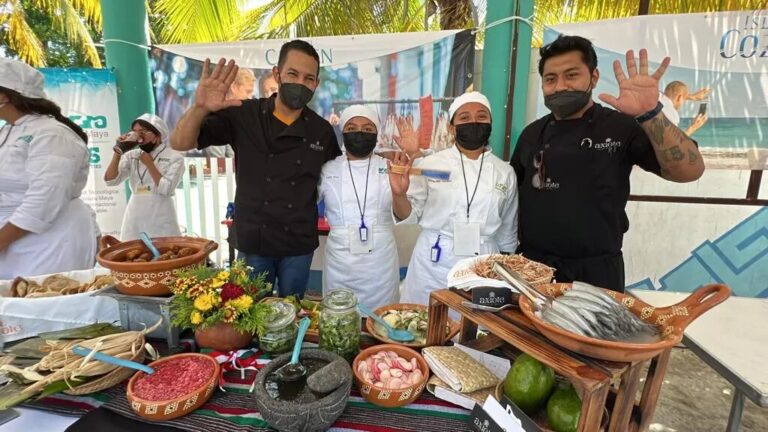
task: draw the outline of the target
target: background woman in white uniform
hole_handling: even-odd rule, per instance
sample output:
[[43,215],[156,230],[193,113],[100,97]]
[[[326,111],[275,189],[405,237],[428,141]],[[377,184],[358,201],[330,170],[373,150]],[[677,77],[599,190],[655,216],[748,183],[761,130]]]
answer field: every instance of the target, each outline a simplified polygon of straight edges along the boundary
[[58,106],[45,98],[43,75],[23,62],[0,58],[0,118],[6,122],[0,131],[0,279],[10,279],[20,276],[30,276],[94,268],[99,231],[94,211],[79,198],[87,180],[90,159],[85,132],[62,114]]
[[[451,171],[450,181],[440,182],[420,177],[390,173],[394,215],[402,223],[419,223],[422,228],[409,264],[402,296],[402,302],[428,304],[430,291],[447,287],[447,273],[457,261],[467,257],[498,252],[514,252],[517,247],[517,216],[518,202],[516,177],[511,166],[492,154],[487,146],[491,131],[491,114],[488,99],[478,92],[471,92],[458,97],[449,108],[450,125],[449,132],[455,135],[457,145],[424,158],[415,159],[413,165],[421,168]],[[410,165],[405,155],[399,154],[393,163],[399,165]]]
[[[138,133],[142,141],[138,147],[122,154],[115,152],[104,177],[107,186],[118,186],[128,178],[132,192],[123,221],[120,237],[122,241],[137,239],[140,232],[145,232],[151,237],[177,236],[181,235],[173,199],[175,189],[181,180],[184,168],[183,156],[168,145],[169,131],[165,122],[158,116],[147,113],[136,119],[132,125],[132,130]],[[126,134],[118,138],[118,143],[126,141]]]
[[319,198],[325,201],[325,214],[331,229],[326,243],[323,276],[323,292],[342,287],[352,289],[362,303],[372,309],[396,302],[399,282],[398,255],[393,233],[392,198],[385,159],[373,154],[379,128],[379,120],[376,111],[369,107],[357,105],[347,108],[341,115],[340,124],[342,129],[345,153],[323,166],[319,191]]

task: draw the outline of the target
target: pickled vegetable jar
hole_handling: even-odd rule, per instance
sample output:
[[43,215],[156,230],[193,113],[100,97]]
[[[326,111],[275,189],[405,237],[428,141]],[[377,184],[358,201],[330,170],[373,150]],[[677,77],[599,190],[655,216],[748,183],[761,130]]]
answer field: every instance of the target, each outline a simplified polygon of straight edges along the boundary
[[272,303],[272,310],[266,321],[263,332],[259,333],[259,345],[261,350],[271,355],[275,355],[293,350],[297,332],[297,327],[295,323],[296,313],[295,307],[290,303],[283,301]]
[[323,308],[320,313],[319,326],[319,348],[336,353],[350,362],[354,359],[359,350],[361,331],[361,318],[357,308],[357,298],[350,289],[337,289],[329,292],[322,301]]

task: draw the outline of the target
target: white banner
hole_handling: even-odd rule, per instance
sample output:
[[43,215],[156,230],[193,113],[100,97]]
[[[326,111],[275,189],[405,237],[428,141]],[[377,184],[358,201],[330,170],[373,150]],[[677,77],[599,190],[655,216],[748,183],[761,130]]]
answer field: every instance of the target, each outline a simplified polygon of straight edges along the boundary
[[119,133],[119,124],[116,83],[114,73],[106,69],[69,69],[45,68],[41,70],[45,77],[45,90],[51,100],[55,101],[62,109],[63,113],[83,128],[89,137],[88,144],[91,155],[91,169],[89,173],[88,181],[81,198],[96,211],[97,219],[103,235],[119,236],[123,216],[127,202],[125,186],[107,187],[103,181],[103,177],[112,153],[112,148]]
[[[315,47],[320,57],[321,67],[342,65],[391,54],[434,42],[457,33],[461,30],[442,31],[339,36],[331,36],[303,38]],[[239,66],[256,69],[270,69],[277,64],[280,48],[288,39],[265,39],[234,42],[167,45],[156,45],[161,49],[185,57],[202,61],[215,55],[214,62],[220,57],[234,60]]]
[[[688,100],[676,107],[670,106],[668,117],[678,114],[680,129],[687,130],[698,143],[708,168],[747,169],[766,169],[768,163],[768,78],[768,10],[643,16],[585,23],[561,24],[545,30],[544,40],[547,44],[561,34],[582,36],[592,41],[598,56],[598,66],[602,75],[592,96],[602,93],[619,94],[611,64],[615,59],[624,64],[625,52],[630,49],[637,51],[641,48],[647,48],[651,70],[655,70],[666,55],[671,58],[671,64],[662,78],[660,91],[673,82],[679,89],[681,82],[690,94],[708,86],[712,91],[705,100]],[[699,129],[689,128],[698,114],[706,114],[707,120]],[[545,114],[548,110],[540,103],[538,109],[539,116]],[[670,89],[668,95],[671,101],[679,91]]]

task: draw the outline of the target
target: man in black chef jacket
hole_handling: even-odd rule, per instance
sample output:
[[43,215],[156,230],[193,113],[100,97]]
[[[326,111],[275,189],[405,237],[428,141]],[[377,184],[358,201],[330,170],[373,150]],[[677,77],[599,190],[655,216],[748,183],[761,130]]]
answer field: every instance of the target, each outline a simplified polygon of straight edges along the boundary
[[322,165],[341,154],[331,124],[306,107],[319,83],[319,56],[315,49],[305,41],[295,40],[282,45],[277,66],[272,69],[279,86],[278,94],[267,98],[244,100],[226,99],[227,90],[236,77],[238,68],[232,60],[226,63],[224,58],[210,71],[210,61],[206,59],[196,93],[194,104],[179,121],[171,137],[172,147],[177,150],[203,149],[209,146],[231,144],[235,154],[237,188],[235,198],[236,216],[234,220],[238,251],[256,273],[267,272],[269,282],[276,283],[280,297],[295,294],[301,296],[306,289],[313,252],[318,246],[316,192]]
[[[700,178],[705,168],[696,144],[664,116],[659,98],[659,82],[670,61],[667,56],[653,74],[649,74],[646,49],[639,52],[639,65],[632,50],[626,53],[627,75],[618,60],[613,66],[619,88],[619,97],[601,94],[600,99],[615,110],[593,102],[591,94],[599,79],[596,51],[587,39],[576,36],[562,36],[542,49],[539,65],[545,104],[551,113],[527,126],[521,134],[511,160],[517,176],[520,190],[519,219],[520,252],[529,258],[555,267],[558,282],[581,281],[618,291],[624,291],[624,264],[621,250],[623,237],[629,225],[625,210],[630,190],[630,174],[634,164],[673,182],[690,182]],[[659,245],[648,245],[650,250]]]

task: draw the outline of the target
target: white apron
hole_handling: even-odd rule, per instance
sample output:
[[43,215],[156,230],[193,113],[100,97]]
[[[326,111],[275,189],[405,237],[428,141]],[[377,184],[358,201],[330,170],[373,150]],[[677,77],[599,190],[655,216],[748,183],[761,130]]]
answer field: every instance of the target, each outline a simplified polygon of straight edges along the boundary
[[69,128],[46,116],[28,115],[18,120],[12,130],[8,124],[0,134],[0,142],[4,142],[0,147],[0,228],[9,222],[29,232],[0,253],[0,279],[10,279],[20,276],[32,276],[93,268],[97,251],[97,237],[99,233],[94,211],[79,198],[86,183],[89,169],[89,153],[85,144]]
[[[479,255],[500,252],[514,252],[517,246],[517,191],[514,171],[511,167],[488,151],[485,155],[480,173],[480,160],[463,159],[466,181],[465,185],[458,149],[454,148],[445,150],[425,158],[418,163],[419,167],[452,171],[450,182],[427,181],[422,177],[412,177],[408,193],[409,200],[412,205],[412,214],[402,223],[412,223],[418,220],[422,230],[414,248],[405,279],[401,302],[408,303],[429,304],[429,294],[435,290],[447,288],[447,275],[453,265],[470,256],[455,256],[454,251],[454,223],[467,223],[467,189],[470,197],[477,183],[477,191],[470,207],[469,222],[479,224],[480,230]],[[438,263],[432,261],[432,248],[438,240],[441,253]]]
[[183,156],[171,148],[164,142],[150,153],[162,177],[159,184],[155,184],[147,168],[139,159],[141,149],[132,150],[121,157],[118,176],[114,179],[105,183],[109,186],[120,186],[124,180],[129,180],[132,194],[126,209],[121,229],[120,240],[125,241],[138,239],[141,232],[145,232],[151,237],[181,236],[181,232],[178,222],[173,198],[175,189],[181,180],[184,168]]
[[[372,309],[397,302],[399,279],[399,263],[397,249],[393,233],[391,190],[389,184],[385,161],[376,155],[371,161],[365,217],[365,222],[373,248],[372,253],[358,254],[352,252],[350,242],[359,236],[360,211],[351,180],[346,156],[342,155],[324,166],[321,178],[320,194],[325,203],[326,214],[331,230],[326,242],[323,272],[323,292],[342,287],[352,289],[361,303]],[[365,193],[365,179],[368,161],[351,161],[360,204],[362,206]]]

